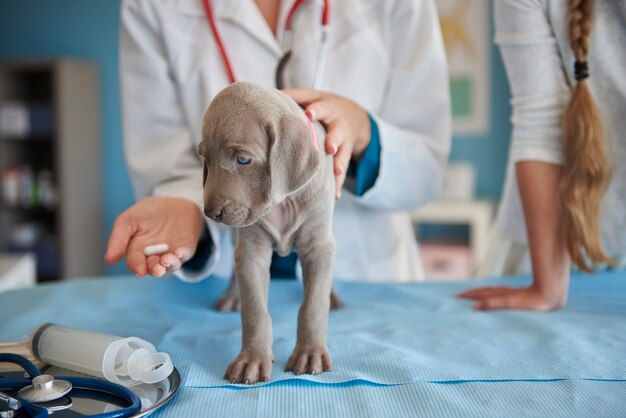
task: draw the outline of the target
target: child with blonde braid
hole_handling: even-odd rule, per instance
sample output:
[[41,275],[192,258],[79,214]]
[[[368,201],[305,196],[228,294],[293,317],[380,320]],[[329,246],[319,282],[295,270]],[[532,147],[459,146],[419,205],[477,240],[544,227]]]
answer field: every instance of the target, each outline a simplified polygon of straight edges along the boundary
[[562,308],[566,303],[572,262],[580,270],[591,271],[599,267],[624,268],[626,261],[626,164],[626,108],[626,1],[560,0],[495,0],[496,37],[505,65],[512,93],[513,129],[507,178],[498,221],[503,237],[528,246],[532,266],[533,284],[525,288],[493,287],[470,290],[458,296],[475,300],[475,309],[523,309],[545,311]]

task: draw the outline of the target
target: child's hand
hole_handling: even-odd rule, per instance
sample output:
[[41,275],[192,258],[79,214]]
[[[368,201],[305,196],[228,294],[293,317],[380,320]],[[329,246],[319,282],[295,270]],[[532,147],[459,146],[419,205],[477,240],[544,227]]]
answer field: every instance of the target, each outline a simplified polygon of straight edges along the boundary
[[558,286],[546,292],[542,292],[537,286],[533,285],[522,288],[513,288],[505,286],[477,288],[460,293],[457,297],[467,299],[471,299],[475,300],[473,307],[477,310],[516,309],[526,310],[545,311],[558,310],[565,306],[567,299],[567,281],[565,286],[559,285],[564,281],[554,281]]

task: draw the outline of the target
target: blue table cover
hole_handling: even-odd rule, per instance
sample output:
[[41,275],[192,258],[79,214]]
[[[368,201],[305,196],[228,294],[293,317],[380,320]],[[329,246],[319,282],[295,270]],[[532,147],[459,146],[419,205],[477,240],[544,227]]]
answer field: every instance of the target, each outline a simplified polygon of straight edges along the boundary
[[83,279],[0,294],[0,341],[21,340],[41,323],[52,322],[120,336],[138,336],[155,344],[159,350],[168,352],[182,375],[184,387],[172,404],[158,414],[166,416],[309,416],[499,416],[503,415],[626,416],[626,273],[607,273],[573,277],[567,308],[550,314],[516,311],[474,312],[470,302],[454,298],[455,293],[479,285],[507,284],[522,285],[529,283],[529,278],[513,278],[475,282],[399,284],[336,283],[337,288],[345,303],[344,309],[331,313],[328,339],[335,370],[316,376],[296,376],[282,371],[295,342],[297,312],[302,295],[301,282],[273,281],[270,288],[270,313],[273,319],[275,364],[271,383],[246,387],[233,385],[222,379],[225,368],[239,352],[241,336],[239,313],[216,313],[210,306],[227,285],[223,279],[210,279],[194,285],[173,279],[101,278]]

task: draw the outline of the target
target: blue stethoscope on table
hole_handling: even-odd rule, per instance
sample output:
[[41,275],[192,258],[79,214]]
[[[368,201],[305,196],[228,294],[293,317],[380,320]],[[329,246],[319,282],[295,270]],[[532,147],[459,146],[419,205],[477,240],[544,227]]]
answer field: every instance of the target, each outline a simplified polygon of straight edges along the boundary
[[0,402],[5,402],[11,411],[24,413],[28,416],[39,418],[48,417],[50,411],[44,406],[38,404],[54,401],[64,397],[74,388],[102,392],[112,395],[127,402],[128,406],[122,409],[91,416],[102,418],[121,418],[130,417],[141,411],[141,402],[138,396],[125,387],[114,383],[91,378],[73,377],[61,377],[57,379],[49,375],[43,375],[27,358],[14,354],[0,354],[0,363],[7,362],[16,364],[23,368],[30,378],[0,378],[0,390],[17,391],[17,395],[12,396],[0,391]]
[[[285,29],[283,39],[283,50],[286,51],[278,64],[276,72],[276,85],[280,90],[284,85],[282,78],[283,71],[292,53],[293,29],[292,22],[293,18],[297,11],[307,0],[296,0],[288,13],[285,23]],[[325,63],[328,32],[329,14],[329,0],[323,0],[323,5],[321,17],[321,39],[319,45],[318,53],[313,84],[313,88],[319,90],[321,86]],[[222,38],[215,21],[210,0],[203,0],[206,16],[214,39],[217,45],[230,83],[234,83],[236,78]]]

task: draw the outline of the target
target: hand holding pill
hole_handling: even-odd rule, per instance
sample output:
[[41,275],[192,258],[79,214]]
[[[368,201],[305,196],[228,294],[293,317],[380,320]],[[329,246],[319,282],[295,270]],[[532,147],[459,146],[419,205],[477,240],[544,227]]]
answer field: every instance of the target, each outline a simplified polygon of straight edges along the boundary
[[160,244],[151,245],[144,247],[143,253],[147,256],[156,255],[160,255],[168,252],[169,251],[169,247],[166,243],[162,243]]
[[151,275],[155,277],[161,277],[169,272],[173,272],[179,269],[183,263],[191,258],[195,252],[202,230],[203,218],[199,208],[195,203],[185,199],[152,196],[143,198],[120,215],[116,220],[107,245],[105,260],[109,265],[119,262],[125,255],[128,268],[135,274],[140,277]]

